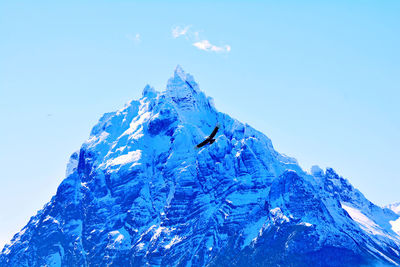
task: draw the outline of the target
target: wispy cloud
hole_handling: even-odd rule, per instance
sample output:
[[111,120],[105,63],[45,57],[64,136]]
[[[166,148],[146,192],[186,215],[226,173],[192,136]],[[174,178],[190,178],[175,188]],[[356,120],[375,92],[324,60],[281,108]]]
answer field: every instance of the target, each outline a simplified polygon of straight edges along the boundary
[[193,46],[197,47],[198,49],[206,51],[219,52],[229,52],[231,51],[231,47],[230,45],[218,46],[212,44],[207,40],[203,40],[198,42],[193,43]]
[[138,33],[134,34],[136,35],[128,34],[126,34],[126,38],[135,43],[136,44],[140,43],[141,41],[141,35]]
[[183,27],[177,26],[172,29],[172,35],[174,38],[178,38],[178,37],[187,35],[189,32],[190,27],[191,29],[191,25],[188,25]]
[[172,32],[171,33],[173,38],[183,37],[187,40],[191,42],[193,46],[201,50],[208,52],[224,53],[228,53],[232,50],[230,45],[225,45],[219,46],[212,44],[209,40],[200,38],[200,32],[198,31],[194,31],[193,32],[191,24],[186,26],[177,26],[172,28]]

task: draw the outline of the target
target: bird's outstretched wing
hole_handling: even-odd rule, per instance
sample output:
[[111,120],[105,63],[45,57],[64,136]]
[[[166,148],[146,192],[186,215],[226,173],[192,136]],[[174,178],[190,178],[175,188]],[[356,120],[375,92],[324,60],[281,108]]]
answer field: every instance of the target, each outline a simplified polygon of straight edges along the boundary
[[211,139],[215,136],[218,131],[219,127],[217,126],[216,126],[211,134],[210,133],[209,139]]
[[219,127],[218,123],[217,125],[212,132],[209,137],[206,138],[203,142],[199,143],[196,147],[198,148],[202,147],[211,142],[212,143],[214,142],[213,138],[216,134],[218,131]]
[[207,144],[210,140],[207,138],[207,139],[197,145],[197,149],[198,148],[202,147]]

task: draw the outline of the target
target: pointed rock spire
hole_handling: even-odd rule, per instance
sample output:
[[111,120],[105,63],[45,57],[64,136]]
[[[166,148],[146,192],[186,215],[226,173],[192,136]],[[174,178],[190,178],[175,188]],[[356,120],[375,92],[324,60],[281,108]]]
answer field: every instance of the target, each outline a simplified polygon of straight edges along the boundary
[[187,79],[186,78],[187,73],[186,75],[186,73],[180,65],[178,64],[175,69],[174,71],[174,75],[175,77],[177,76],[181,78],[183,80]]
[[185,72],[179,64],[175,69],[173,77],[169,79],[167,84],[166,93],[173,101],[180,108],[184,110],[196,110],[202,102],[205,102],[203,98],[205,98],[204,94],[200,90],[198,84],[194,80],[193,76]]
[[157,91],[154,88],[147,84],[144,88],[142,94],[143,97],[146,97],[151,98],[156,96],[157,95]]
[[186,73],[180,65],[177,65],[174,71],[174,73],[173,77],[168,80],[167,87],[167,91],[172,91],[185,89],[189,89],[189,91],[196,92],[200,91],[200,90],[192,75]]
[[317,165],[313,165],[310,170],[310,172],[313,176],[318,177],[322,177],[324,175],[324,171]]

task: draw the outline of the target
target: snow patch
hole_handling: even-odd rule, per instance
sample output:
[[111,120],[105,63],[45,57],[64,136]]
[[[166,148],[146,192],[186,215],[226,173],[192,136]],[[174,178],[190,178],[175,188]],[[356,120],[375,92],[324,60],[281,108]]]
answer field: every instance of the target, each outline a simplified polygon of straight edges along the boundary
[[131,246],[131,239],[130,235],[126,230],[125,228],[120,228],[120,229],[113,231],[109,232],[109,242],[107,246],[108,249],[129,249]]
[[[160,235],[163,231],[163,230],[167,228],[160,226],[159,227],[155,229],[153,236],[152,236],[150,241],[152,241],[157,240]],[[155,225],[154,226],[155,228]]]
[[283,222],[288,222],[290,221],[288,217],[284,215],[279,207],[277,207],[275,208],[270,210],[270,212],[273,218],[274,222],[285,223]]
[[400,202],[398,203],[396,203],[390,204],[384,207],[390,209],[397,214],[399,214],[400,216]]
[[307,227],[311,227],[312,225],[312,224],[305,222],[300,222],[299,225],[302,225]]
[[373,247],[369,245],[366,246],[370,249],[370,251],[374,253],[374,252],[377,253],[372,255],[374,255],[378,254],[379,255],[385,259],[389,262],[397,266],[398,266],[398,264],[390,258],[384,254],[380,251]]
[[374,235],[384,235],[380,226],[378,225],[359,210],[343,203],[341,203],[343,209],[345,209],[352,219],[359,224],[362,229]]
[[78,152],[74,152],[71,156],[68,163],[67,162],[66,173],[66,177],[67,177],[73,173],[76,169],[78,166]]
[[174,245],[182,241],[183,238],[176,235],[175,235],[173,239],[170,242],[170,243],[165,246],[165,249],[169,249]]
[[392,225],[392,230],[398,234],[400,235],[400,218],[398,218],[398,219],[394,221],[390,221],[391,227]]
[[142,242],[138,244],[135,246],[139,249],[137,250],[142,250],[144,247],[145,245],[146,244]]
[[130,163],[140,160],[141,156],[141,150],[134,150],[136,151],[131,151],[124,155],[122,155],[114,159],[107,161],[106,167],[107,166],[124,165]]
[[59,221],[49,215],[47,215],[43,221],[43,222],[52,221],[57,224],[59,224]]

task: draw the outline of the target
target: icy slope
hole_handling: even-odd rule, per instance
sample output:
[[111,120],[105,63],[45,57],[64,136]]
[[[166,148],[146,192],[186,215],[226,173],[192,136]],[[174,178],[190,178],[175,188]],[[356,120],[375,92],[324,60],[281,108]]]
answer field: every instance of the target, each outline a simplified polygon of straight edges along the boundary
[[[400,202],[396,203],[395,203],[387,205],[386,208],[390,209],[396,213],[396,214],[400,215]],[[392,226],[393,231],[397,232],[400,236],[400,217],[399,219],[392,221],[390,221],[390,223]]]
[[[192,76],[177,67],[173,77],[169,80],[165,91],[158,92],[149,86],[145,86],[142,99],[132,101],[121,110],[105,114],[93,128],[89,138],[71,158],[67,166],[66,177],[51,200],[5,247],[0,256],[0,266],[144,266],[362,266],[379,263],[400,265],[400,237],[391,224],[400,217],[389,209],[383,209],[370,202],[345,179],[339,176],[331,168],[324,171],[315,166],[310,174],[302,170],[294,159],[278,153],[265,135],[215,109],[211,99],[201,91]],[[209,135],[217,123],[221,126],[214,144],[196,150],[195,145]]]
[[390,204],[386,206],[384,207],[392,210],[396,213],[399,214],[400,214],[400,202],[396,203]]

